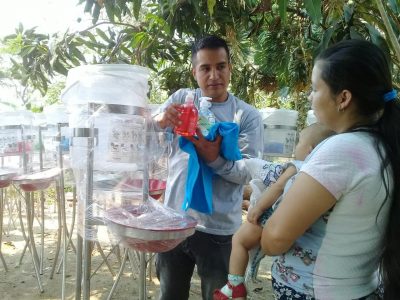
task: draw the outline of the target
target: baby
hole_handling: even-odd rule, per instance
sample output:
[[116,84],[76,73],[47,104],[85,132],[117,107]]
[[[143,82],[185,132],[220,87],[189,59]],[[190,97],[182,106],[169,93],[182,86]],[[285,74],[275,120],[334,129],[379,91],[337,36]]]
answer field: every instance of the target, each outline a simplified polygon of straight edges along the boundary
[[232,249],[230,259],[228,282],[222,289],[214,291],[213,300],[246,299],[247,293],[244,283],[244,276],[249,259],[249,251],[260,243],[263,226],[273,212],[273,208],[277,205],[285,191],[290,187],[302,163],[315,146],[328,137],[334,134],[334,132],[325,128],[322,124],[315,123],[303,129],[299,135],[299,140],[296,146],[294,155],[295,159],[293,162],[289,163],[287,167],[275,182],[263,192],[254,207],[250,207],[247,217],[247,222],[241,225],[238,231],[234,234],[232,242]]

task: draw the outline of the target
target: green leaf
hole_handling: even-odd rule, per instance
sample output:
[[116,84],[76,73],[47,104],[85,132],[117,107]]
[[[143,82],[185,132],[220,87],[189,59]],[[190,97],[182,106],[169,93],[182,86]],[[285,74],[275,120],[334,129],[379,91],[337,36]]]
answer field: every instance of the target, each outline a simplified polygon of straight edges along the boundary
[[142,0],[133,0],[133,14],[136,20],[140,19],[139,18],[140,9],[141,9]]
[[81,51],[76,47],[74,45],[70,45],[70,50],[71,54],[81,61],[86,62],[85,58]]
[[279,9],[279,13],[282,21],[282,23],[286,23],[287,16],[287,12],[288,0],[278,0]]
[[321,45],[321,50],[326,50],[324,49],[328,48],[330,42],[333,34],[335,30],[335,29],[333,26],[329,28],[324,32],[320,45]]
[[145,40],[147,36],[145,32],[138,32],[138,33],[134,35],[134,39],[132,41],[132,47],[136,47],[142,42]]
[[388,55],[390,54],[390,50],[388,45],[386,41],[381,34],[374,26],[370,24],[366,24],[366,26],[368,29],[371,39],[372,42],[378,46]]
[[93,18],[92,21],[93,24],[96,24],[99,18],[100,14],[101,6],[96,2],[94,6],[93,12],[92,15]]
[[123,52],[129,56],[132,56],[133,55],[132,51],[130,51],[127,47],[123,46],[120,46],[120,48]]
[[207,0],[207,4],[208,10],[210,16],[213,16],[214,12],[214,8],[216,4],[216,0]]
[[355,26],[351,26],[350,29],[350,35],[351,39],[364,39],[362,35],[358,32],[356,27]]
[[394,13],[399,14],[400,14],[400,7],[399,3],[400,4],[398,0],[388,0],[388,3],[390,7],[393,11]]
[[344,8],[344,14],[345,22],[347,23],[351,22],[350,21],[353,16],[354,12],[354,5],[345,5]]
[[102,39],[108,43],[112,40],[100,29],[98,28],[95,29],[97,35],[102,38]]
[[24,31],[24,28],[22,23],[19,23],[18,26],[18,32],[21,33]]
[[112,0],[105,0],[104,4],[106,11],[107,16],[110,21],[113,22],[116,20],[114,18],[115,14],[114,5],[114,1]]
[[94,4],[94,0],[86,0],[85,9],[84,7],[84,12],[87,12],[85,13],[91,12],[92,8]]
[[89,37],[92,42],[96,42],[96,39],[94,35],[88,31],[82,31],[84,32],[80,32],[80,35],[84,36]]
[[322,16],[321,11],[321,0],[304,0],[304,4],[307,11],[310,16],[311,19],[314,24],[319,24],[320,21]]
[[59,60],[55,60],[53,64],[53,69],[57,72],[61,74],[66,76],[68,73],[68,71],[64,66]]

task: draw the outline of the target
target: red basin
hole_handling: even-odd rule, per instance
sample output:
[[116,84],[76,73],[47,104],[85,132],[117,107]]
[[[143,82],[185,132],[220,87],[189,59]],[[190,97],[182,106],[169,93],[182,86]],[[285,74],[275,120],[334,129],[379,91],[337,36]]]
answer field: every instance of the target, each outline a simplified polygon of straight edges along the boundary
[[49,180],[45,181],[38,181],[30,183],[22,183],[19,185],[21,189],[25,191],[26,192],[33,192],[35,191],[47,189],[51,184],[52,182],[52,180]]
[[122,241],[123,244],[127,247],[143,252],[148,252],[157,253],[166,252],[173,249],[174,248],[186,238],[167,240],[155,240],[149,241],[138,239],[125,237]]
[[[174,248],[186,238],[194,233],[197,224],[196,220],[189,216],[179,215],[176,213],[171,214],[170,212],[161,206],[156,208],[150,206],[142,205],[114,208],[107,210],[104,216],[107,221],[107,225],[111,232],[125,245],[139,251],[148,252],[163,252],[168,251]],[[151,218],[146,221],[145,214],[151,214]]]
[[11,179],[7,179],[5,180],[0,180],[0,188],[4,188],[10,185],[11,181]]
[[27,192],[32,192],[47,189],[58,175],[60,174],[60,169],[58,168],[51,169],[35,173],[22,175],[13,178],[13,181],[20,186],[23,191]]

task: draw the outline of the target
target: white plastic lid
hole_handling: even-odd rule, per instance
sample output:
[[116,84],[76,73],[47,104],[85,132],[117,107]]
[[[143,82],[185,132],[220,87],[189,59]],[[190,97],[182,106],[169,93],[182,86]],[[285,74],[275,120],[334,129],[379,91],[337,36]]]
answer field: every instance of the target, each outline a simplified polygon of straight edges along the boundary
[[185,103],[193,103],[194,101],[194,95],[193,91],[189,90],[187,93],[186,97],[185,98]]
[[263,119],[263,123],[269,125],[280,125],[293,126],[297,126],[298,112],[294,110],[284,109],[269,108],[265,108],[260,110]]
[[203,96],[204,97],[200,97],[200,107],[211,107],[212,105],[211,103],[212,99],[211,97],[207,97]]
[[97,103],[111,104],[147,107],[147,100],[149,69],[140,66],[124,64],[99,64],[97,65],[84,65],[69,70],[66,83],[66,86],[61,95],[61,100],[68,105],[86,104],[90,102]]

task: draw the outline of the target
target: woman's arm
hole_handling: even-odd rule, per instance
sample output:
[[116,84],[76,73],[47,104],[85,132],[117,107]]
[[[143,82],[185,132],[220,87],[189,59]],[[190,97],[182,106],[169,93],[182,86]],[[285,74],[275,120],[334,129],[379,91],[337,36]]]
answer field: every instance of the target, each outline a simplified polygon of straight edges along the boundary
[[304,233],[318,218],[335,205],[336,201],[335,197],[323,186],[313,178],[305,173],[301,172],[297,177],[293,184],[284,197],[277,209],[269,219],[266,224],[262,232],[261,245],[264,252],[268,255],[276,255],[284,253],[292,246],[296,239]]

